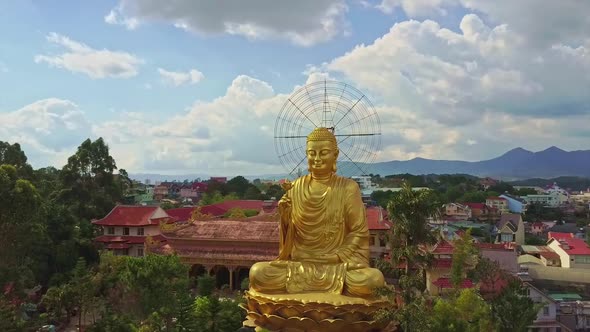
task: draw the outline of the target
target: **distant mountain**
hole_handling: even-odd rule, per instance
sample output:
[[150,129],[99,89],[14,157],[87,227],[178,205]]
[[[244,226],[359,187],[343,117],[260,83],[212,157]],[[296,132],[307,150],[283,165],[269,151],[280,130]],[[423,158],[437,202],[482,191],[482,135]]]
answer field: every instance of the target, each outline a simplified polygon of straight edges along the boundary
[[[519,147],[511,150],[498,157],[487,160],[474,162],[446,160],[434,160],[422,158],[416,158],[406,161],[393,161],[358,165],[368,173],[379,174],[383,176],[395,174],[402,174],[407,173],[416,175],[429,174],[467,174],[480,177],[491,177],[508,181],[536,178],[547,179],[565,176],[570,177],[585,177],[590,178],[590,150],[565,151],[557,147],[553,146],[542,151],[532,152]],[[131,178],[142,182],[148,178],[152,183],[156,181],[187,180],[191,181],[198,178],[206,180],[210,175],[199,174],[185,175],[130,174]],[[266,179],[279,179],[287,176],[283,174],[264,174],[259,175],[245,176],[249,181],[257,178]],[[342,174],[346,176],[358,175],[357,166],[347,165],[351,162],[339,162],[339,169],[348,169],[354,171],[354,174]]]
[[560,187],[572,190],[580,191],[584,191],[590,188],[590,178],[579,177],[571,176],[564,176],[560,177],[548,179],[534,178],[524,180],[520,180],[509,182],[512,186],[529,186],[546,187],[554,183],[558,183]]
[[515,148],[496,158],[488,160],[474,162],[443,160],[433,160],[421,158],[416,158],[406,161],[392,161],[360,165],[369,173],[384,175],[408,173],[417,175],[422,174],[452,174],[463,173],[483,177],[487,176],[507,180],[513,180],[533,178],[553,178],[561,176],[569,176],[590,177],[590,150],[565,151],[557,147],[553,146],[545,150],[537,152],[533,152],[520,148]]

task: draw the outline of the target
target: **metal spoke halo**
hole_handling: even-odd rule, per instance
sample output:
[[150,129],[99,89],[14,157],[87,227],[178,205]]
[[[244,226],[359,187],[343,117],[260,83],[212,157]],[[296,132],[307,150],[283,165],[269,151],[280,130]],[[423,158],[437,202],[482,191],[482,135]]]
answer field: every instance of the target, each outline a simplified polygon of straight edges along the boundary
[[318,127],[330,128],[336,136],[340,152],[338,160],[338,174],[343,176],[362,175],[368,172],[367,165],[375,160],[381,148],[381,129],[378,115],[369,99],[360,91],[349,84],[343,82],[327,80],[310,83],[300,88],[291,95],[284,103],[276,119],[274,131],[275,149],[280,162],[291,177],[307,173],[306,149],[306,137],[314,129]]

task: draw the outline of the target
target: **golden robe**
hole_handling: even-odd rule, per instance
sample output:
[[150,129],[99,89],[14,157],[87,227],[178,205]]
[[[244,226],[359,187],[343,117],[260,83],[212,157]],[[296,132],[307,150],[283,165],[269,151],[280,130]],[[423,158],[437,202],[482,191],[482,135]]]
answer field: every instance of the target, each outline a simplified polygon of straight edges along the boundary
[[[280,201],[291,201],[290,208],[281,208],[280,249],[278,260],[271,262],[262,262],[254,264],[250,271],[250,286],[256,291],[270,293],[289,293],[322,292],[364,297],[372,295],[372,288],[385,285],[381,271],[369,267],[369,233],[366,218],[365,209],[357,182],[333,174],[324,193],[312,194],[312,179],[309,174],[294,181],[292,187]],[[339,257],[340,263],[331,264],[310,262],[314,257],[333,254]]]

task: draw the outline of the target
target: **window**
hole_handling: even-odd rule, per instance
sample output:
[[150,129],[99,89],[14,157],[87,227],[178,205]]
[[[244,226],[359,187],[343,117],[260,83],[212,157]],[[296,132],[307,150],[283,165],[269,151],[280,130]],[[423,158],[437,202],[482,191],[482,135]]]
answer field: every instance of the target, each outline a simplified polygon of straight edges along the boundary
[[543,315],[545,316],[549,316],[549,308],[550,307],[546,306],[544,307],[543,308]]
[[129,228],[127,227],[125,227],[123,231],[123,235],[129,235]]
[[115,233],[115,228],[113,227],[108,227],[107,230],[107,234],[112,235],[116,234]]
[[370,237],[369,235],[369,244],[370,246],[374,246],[375,244],[375,237],[371,235]]
[[142,227],[140,228],[138,228],[137,231],[137,235],[143,236],[144,234],[144,228]]
[[137,256],[142,257],[140,256],[144,256],[144,248],[137,248]]

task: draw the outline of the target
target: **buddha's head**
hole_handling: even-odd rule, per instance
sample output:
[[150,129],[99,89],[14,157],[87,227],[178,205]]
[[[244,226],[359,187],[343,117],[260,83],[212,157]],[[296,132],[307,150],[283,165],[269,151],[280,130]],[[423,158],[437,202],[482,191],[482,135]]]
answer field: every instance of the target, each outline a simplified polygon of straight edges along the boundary
[[335,135],[327,128],[320,127],[313,130],[307,137],[306,153],[308,160],[309,171],[314,175],[326,175],[336,172],[336,163],[338,158],[339,152]]

